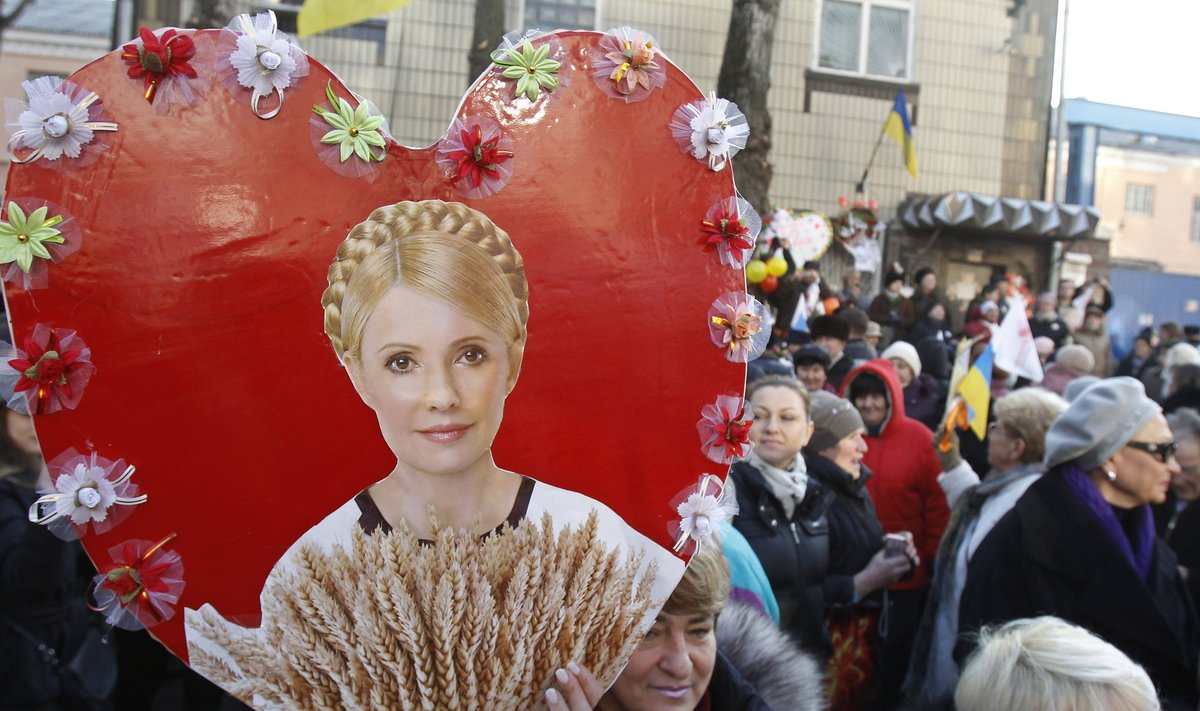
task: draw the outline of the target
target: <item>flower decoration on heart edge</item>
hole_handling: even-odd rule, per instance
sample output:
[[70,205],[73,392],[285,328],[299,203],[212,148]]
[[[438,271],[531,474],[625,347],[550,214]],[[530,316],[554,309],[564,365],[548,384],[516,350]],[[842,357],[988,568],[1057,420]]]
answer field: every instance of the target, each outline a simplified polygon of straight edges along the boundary
[[95,370],[91,360],[91,352],[84,341],[73,330],[51,327],[45,324],[37,324],[23,342],[23,348],[9,349],[7,364],[18,377],[14,386],[14,399],[21,398],[27,406],[30,415],[44,415],[77,407]]
[[0,218],[0,276],[3,280],[27,290],[45,288],[48,284],[48,265],[61,262],[81,247],[81,231],[77,222],[71,214],[56,204],[32,198],[16,198],[9,201]]
[[546,36],[535,30],[531,30],[521,35],[512,32],[504,37],[499,48],[492,53],[492,60],[500,69],[503,77],[514,80],[514,98],[524,97],[531,102],[536,101],[544,92],[551,93],[568,83],[563,69],[566,53],[558,39],[552,35]]
[[491,196],[500,191],[512,176],[514,156],[512,143],[493,119],[481,116],[468,116],[454,121],[445,137],[439,142],[435,159],[439,166],[446,172],[460,194],[472,200]]
[[676,110],[669,125],[670,131],[683,152],[688,153],[698,160],[705,161],[710,169],[715,172],[722,170],[736,153],[746,146],[750,131],[746,118],[734,103],[716,96],[715,91],[707,98],[685,104]]
[[10,131],[8,151],[11,162],[20,164],[29,163],[45,158],[43,164],[58,170],[69,164],[80,166],[89,164],[107,148],[108,142],[96,134],[118,131],[118,125],[110,120],[98,95],[71,82],[56,77],[45,76],[21,82],[28,101],[6,100],[7,123]]
[[356,103],[336,95],[331,82],[326,87],[327,104],[313,105],[314,116],[310,119],[310,133],[319,156],[325,164],[344,177],[357,178],[367,176],[374,181],[376,170],[375,164],[384,160],[387,154],[387,146],[391,138],[385,118],[372,103],[355,95],[353,99]]
[[165,113],[171,105],[187,106],[196,102],[202,95],[199,86],[190,81],[198,76],[191,62],[196,56],[196,45],[189,31],[182,31],[172,28],[156,32],[144,27],[139,30],[139,37],[133,42],[123,45],[121,57],[129,66],[127,73],[130,78],[142,80],[144,98],[160,113]]
[[62,540],[74,540],[87,531],[88,527],[96,534],[106,533],[128,517],[134,507],[145,502],[147,498],[131,480],[135,467],[127,466],[123,458],[112,462],[94,452],[84,455],[72,448],[50,461],[46,467],[54,478],[54,490],[39,497],[29,509],[29,521],[46,527]]
[[753,252],[758,233],[761,228],[761,219],[748,201],[737,197],[731,197],[720,201],[710,208],[701,224],[698,242],[707,251],[713,251],[717,254],[719,262],[735,268],[743,268]]
[[[308,58],[300,47],[278,28],[275,13],[269,10],[256,14],[253,18],[248,14],[239,15],[232,20],[218,41],[218,53],[228,63],[227,82],[235,87],[251,90],[250,108],[257,117],[264,119],[274,118],[282,108],[286,89],[296,84],[299,79],[309,74]],[[264,106],[263,99],[273,95],[276,99]]]
[[701,441],[701,450],[707,458],[714,462],[727,465],[746,456],[752,447],[749,437],[749,432],[754,419],[753,414],[742,396],[719,395],[713,403],[707,404],[701,409],[701,419],[696,423]]
[[720,478],[711,474],[703,474],[696,485],[683,490],[672,499],[671,506],[680,518],[668,524],[668,531],[675,542],[674,551],[686,555],[693,555],[702,545],[719,544],[718,530],[722,524],[732,520],[738,511],[737,503],[729,496]]
[[664,65],[655,61],[660,51],[657,43],[650,34],[627,26],[611,30],[599,39],[601,54],[595,61],[593,77],[600,89],[608,96],[630,103],[642,101],[654,90],[666,85],[666,71]]
[[876,212],[879,202],[873,199],[865,200],[859,198],[851,202],[847,197],[843,196],[838,198],[838,204],[842,211],[832,222],[835,236],[844,243],[849,243],[861,239],[877,239],[882,236],[886,228],[886,224],[879,220]]
[[185,586],[183,562],[179,554],[164,547],[177,535],[173,533],[156,543],[145,540],[131,540],[109,549],[110,563],[104,565],[93,579],[92,594],[95,600],[95,609],[104,615],[107,624],[123,629],[132,630],[152,627],[173,617],[176,611],[175,607]]
[[745,363],[758,357],[765,349],[771,333],[764,325],[765,310],[762,303],[743,291],[733,291],[722,295],[713,302],[708,314],[708,324],[712,342],[724,351],[727,359],[734,362]]

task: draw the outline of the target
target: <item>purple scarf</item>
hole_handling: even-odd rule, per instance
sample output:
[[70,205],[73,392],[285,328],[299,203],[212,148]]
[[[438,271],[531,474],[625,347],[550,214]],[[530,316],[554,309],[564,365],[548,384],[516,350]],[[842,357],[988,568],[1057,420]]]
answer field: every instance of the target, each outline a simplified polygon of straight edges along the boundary
[[1066,464],[1059,469],[1060,474],[1076,498],[1105,532],[1110,539],[1124,555],[1144,582],[1148,580],[1152,559],[1155,534],[1153,521],[1149,506],[1144,504],[1129,510],[1131,537],[1127,536],[1111,505],[1102,497],[1098,489],[1090,480],[1086,472],[1074,464]]

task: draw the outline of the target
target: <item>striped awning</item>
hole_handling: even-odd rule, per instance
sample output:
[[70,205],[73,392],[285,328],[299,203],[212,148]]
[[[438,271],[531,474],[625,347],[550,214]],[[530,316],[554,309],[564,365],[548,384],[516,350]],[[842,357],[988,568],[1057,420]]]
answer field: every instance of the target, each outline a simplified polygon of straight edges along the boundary
[[1097,209],[1089,206],[1049,202],[962,192],[955,192],[937,196],[908,198],[899,206],[898,219],[907,230],[919,231],[950,227],[1064,240],[1102,238],[1095,233],[1101,217]]

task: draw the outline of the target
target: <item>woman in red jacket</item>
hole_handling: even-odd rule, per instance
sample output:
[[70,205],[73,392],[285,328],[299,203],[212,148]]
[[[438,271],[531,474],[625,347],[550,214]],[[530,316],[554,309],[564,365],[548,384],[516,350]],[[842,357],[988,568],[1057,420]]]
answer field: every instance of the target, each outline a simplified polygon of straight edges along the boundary
[[890,595],[892,604],[886,638],[882,644],[877,670],[881,697],[886,702],[898,701],[916,630],[919,623],[930,578],[929,563],[935,559],[940,539],[950,516],[945,496],[937,480],[941,467],[932,447],[933,434],[924,424],[905,415],[903,392],[895,369],[887,360],[873,359],[848,374],[843,385],[843,396],[858,408],[866,427],[867,450],[862,463],[876,475],[866,484],[886,532],[911,531],[921,562],[913,576],[892,586]]

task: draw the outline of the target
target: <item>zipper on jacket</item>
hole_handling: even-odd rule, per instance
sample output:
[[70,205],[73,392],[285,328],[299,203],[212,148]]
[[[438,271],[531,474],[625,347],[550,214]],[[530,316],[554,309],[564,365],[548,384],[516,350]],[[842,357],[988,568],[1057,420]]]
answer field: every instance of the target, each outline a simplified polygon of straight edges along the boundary
[[789,526],[795,543],[799,546],[800,542],[801,542],[797,531],[795,522],[791,522]]

